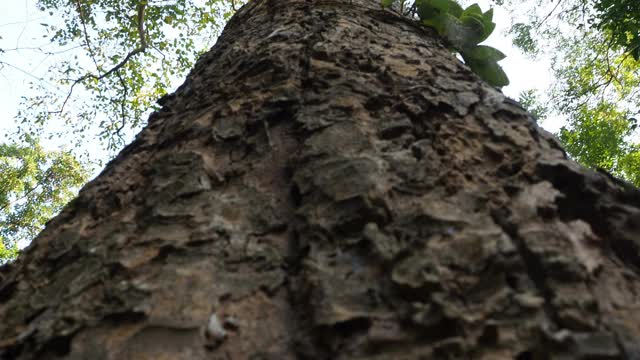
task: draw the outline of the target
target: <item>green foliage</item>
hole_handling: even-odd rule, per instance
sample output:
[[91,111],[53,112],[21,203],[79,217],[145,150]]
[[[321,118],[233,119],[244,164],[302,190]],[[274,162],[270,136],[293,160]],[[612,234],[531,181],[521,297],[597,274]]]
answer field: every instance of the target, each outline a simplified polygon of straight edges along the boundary
[[513,43],[516,47],[521,49],[524,53],[529,55],[536,56],[539,52],[538,43],[535,41],[532,33],[534,30],[532,25],[523,23],[517,23],[512,26],[510,33],[514,36]]
[[618,159],[618,165],[624,177],[630,182],[639,187],[640,187],[640,146],[636,145],[630,149],[624,156]]
[[[466,64],[481,78],[492,86],[501,87],[509,84],[508,77],[497,62],[505,58],[505,55],[496,49],[478,44],[486,40],[494,30],[496,25],[493,21],[493,9],[483,12],[478,4],[473,4],[466,8],[462,8],[455,0],[415,0],[416,13],[423,25],[433,28],[442,36],[453,50],[459,52]],[[386,7],[392,6],[394,0],[383,0],[382,5]]]
[[637,123],[632,114],[638,113],[640,102],[636,95],[640,88],[640,63],[630,56],[627,49],[613,44],[610,33],[591,30],[583,34],[582,42],[566,42],[562,45],[567,51],[554,71],[559,80],[555,85],[553,91],[557,99],[557,110],[569,117],[569,125],[561,130],[559,137],[569,154],[580,162],[588,166],[602,168],[635,184],[640,187],[640,162]]
[[637,127],[637,120],[618,110],[615,104],[605,102],[593,107],[582,105],[577,112],[573,113],[569,125],[564,127],[560,130],[559,137],[568,152],[578,161],[590,167],[604,169],[615,175],[628,179],[636,185],[640,185],[640,146],[629,141],[629,136]]
[[[96,154],[96,146],[86,144],[97,137],[104,148],[113,153],[131,139],[131,135],[143,126],[147,114],[157,109],[156,99],[165,94],[192,68],[198,56],[212,45],[224,23],[245,0],[190,0],[170,1],[148,0],[37,0],[44,37],[50,43],[37,50],[52,58],[46,79],[31,75],[34,80],[30,83],[32,95],[23,97],[17,118],[19,122],[14,138],[27,139],[24,145],[10,144],[0,145],[0,259],[15,257],[18,242],[24,244],[36,234],[44,223],[68,201],[73,193],[87,178],[87,171],[70,152],[46,151],[33,139],[40,137],[70,139],[73,152],[91,146],[91,151]],[[57,50],[48,51],[52,45]]]
[[590,23],[594,24],[597,29],[611,34],[611,39],[614,44],[622,48],[636,60],[640,60],[640,2],[636,0],[600,0],[595,2],[594,7],[596,14],[595,19],[589,19]]
[[524,2],[517,0],[505,0],[506,5],[517,18],[511,30],[515,44],[527,54],[535,57],[541,54],[551,57],[553,71],[556,78],[548,92],[549,106],[543,111],[568,118],[569,122],[558,134],[570,156],[588,166],[603,168],[640,186],[640,172],[639,137],[634,118],[640,115],[640,63],[640,2],[635,0],[540,0]]
[[137,130],[141,128],[148,113],[158,108],[154,101],[172,89],[172,82],[182,78],[192,68],[197,57],[212,45],[224,22],[232,13],[233,1],[219,0],[144,1],[132,0],[38,0],[37,6],[44,14],[49,14],[49,23],[42,23],[49,41],[68,55],[50,67],[51,77],[45,81],[32,81],[33,96],[25,97],[18,117],[23,133],[32,134],[43,133],[42,128],[54,127],[68,133],[70,128],[79,147],[88,138],[97,136],[106,148],[115,152]]
[[542,104],[539,94],[533,89],[528,90],[524,91],[519,94],[518,102],[532,115],[537,122],[541,122],[545,120],[548,114],[548,108]]
[[27,138],[26,144],[0,144],[0,264],[16,256],[19,243],[26,244],[41,230],[45,223],[67,203],[74,195],[77,188],[86,182],[88,175],[88,171],[71,153],[62,151],[47,151],[34,138]]
[[506,56],[495,48],[480,45],[472,48],[467,52],[460,52],[466,64],[477,74],[491,85],[500,87],[508,85],[509,81],[507,76],[501,67],[497,62],[505,58]]

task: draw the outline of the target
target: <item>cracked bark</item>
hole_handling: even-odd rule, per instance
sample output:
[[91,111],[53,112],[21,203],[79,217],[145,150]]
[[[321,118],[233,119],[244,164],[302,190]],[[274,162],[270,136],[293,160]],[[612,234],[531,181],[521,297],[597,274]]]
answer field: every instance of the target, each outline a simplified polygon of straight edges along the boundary
[[581,168],[567,158],[555,139],[536,125],[524,110],[482,82],[442,47],[434,33],[384,10],[373,0],[312,1],[257,0],[243,7],[231,20],[216,46],[201,58],[179,91],[160,100],[164,108],[151,116],[148,127],[52,222],[14,264],[0,268],[0,359],[425,359],[634,359],[640,357],[640,191],[606,175]]

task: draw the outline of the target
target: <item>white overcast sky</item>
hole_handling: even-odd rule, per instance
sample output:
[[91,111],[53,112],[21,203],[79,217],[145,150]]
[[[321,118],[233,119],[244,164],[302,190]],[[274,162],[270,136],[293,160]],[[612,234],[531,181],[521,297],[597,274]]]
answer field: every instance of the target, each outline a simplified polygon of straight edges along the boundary
[[[42,52],[28,48],[41,46],[47,43],[47,39],[42,38],[44,27],[39,23],[46,22],[50,23],[55,21],[36,8],[36,0],[0,0],[0,49],[9,50],[0,54],[0,61],[8,63],[20,69],[13,68],[7,65],[0,69],[0,141],[4,140],[4,135],[16,126],[14,119],[17,113],[21,96],[29,93],[29,82],[46,76],[48,65],[52,58],[45,56]],[[506,37],[505,30],[510,24],[509,14],[497,6],[493,20],[497,22],[497,29],[485,44],[495,47],[504,52],[508,57],[500,62],[510,79],[511,84],[502,90],[509,96],[517,99],[520,92],[529,89],[538,89],[542,92],[546,91],[552,79],[549,67],[549,61],[543,58],[535,61],[529,60],[513,47],[510,39]],[[555,131],[562,125],[560,120],[550,119],[541,124],[550,131]],[[490,7],[488,0],[478,0],[484,11]],[[46,49],[55,50],[54,46],[50,45]],[[23,48],[20,50],[10,50],[15,48]]]

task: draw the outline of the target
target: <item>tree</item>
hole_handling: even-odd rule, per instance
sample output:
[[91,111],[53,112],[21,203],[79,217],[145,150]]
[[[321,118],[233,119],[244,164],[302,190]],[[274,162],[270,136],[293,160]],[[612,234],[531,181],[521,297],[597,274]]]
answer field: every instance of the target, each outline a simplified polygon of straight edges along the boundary
[[224,22],[242,0],[188,0],[170,1],[148,0],[37,0],[37,6],[41,13],[42,40],[50,43],[32,48],[0,49],[0,54],[12,50],[33,51],[42,58],[42,64],[49,65],[46,74],[32,74],[21,66],[0,59],[0,70],[6,66],[30,75],[32,93],[24,96],[17,117],[22,132],[32,135],[41,133],[44,126],[55,129],[55,136],[73,134],[77,140],[75,145],[80,146],[85,138],[98,137],[109,151],[119,150],[130,137],[129,133],[141,129],[150,110],[156,109],[155,99],[165,94],[173,85],[171,80],[186,75],[197,57],[213,43]]
[[[161,1],[81,0],[37,0],[37,8],[42,12],[38,17],[43,39],[36,45],[22,44],[21,35],[36,32],[23,29],[15,40],[16,48],[0,48],[0,72],[14,70],[28,76],[31,92],[22,96],[22,103],[16,117],[16,126],[7,137],[7,143],[0,146],[0,166],[4,166],[0,182],[0,263],[16,256],[19,242],[24,247],[41,228],[44,222],[57,212],[86,180],[90,165],[96,170],[145,124],[144,116],[158,107],[153,101],[170,90],[174,78],[182,79],[197,58],[215,38],[223,22],[242,1],[210,0],[201,1],[183,0],[172,2]],[[25,51],[48,71],[43,74],[30,71],[28,66],[9,55]],[[66,138],[65,151],[43,151],[39,139]],[[57,172],[54,177],[43,168],[54,157],[59,157]],[[81,157],[84,164],[79,168]],[[33,164],[36,159],[43,163]]]
[[539,44],[544,42],[545,54],[553,58],[552,65],[556,78],[550,92],[550,109],[569,119],[558,135],[570,155],[584,165],[596,168],[602,168],[639,186],[640,144],[636,118],[640,112],[640,103],[637,96],[640,86],[640,2],[624,0],[570,0],[560,1],[540,0],[527,2],[506,0],[495,0],[496,3],[506,3],[519,20],[513,25],[514,43],[531,56],[536,57],[542,50]]
[[35,139],[27,137],[24,144],[6,143],[0,145],[0,263],[13,259],[17,255],[19,244],[23,246],[41,231],[45,223],[63,207],[75,194],[75,190],[86,182],[88,173],[85,165],[76,159],[70,152],[45,150]]
[[627,359],[639,354],[638,288],[640,192],[607,174],[583,169],[567,158],[555,139],[540,128],[522,108],[483,82],[444,48],[435,32],[382,8],[376,0],[315,1],[261,0],[248,3],[233,17],[216,45],[200,59],[182,87],[160,101],[162,109],[151,116],[147,127],[46,228],[16,262],[0,269],[0,357],[8,359],[114,359],[413,358],[534,359],[538,358]]

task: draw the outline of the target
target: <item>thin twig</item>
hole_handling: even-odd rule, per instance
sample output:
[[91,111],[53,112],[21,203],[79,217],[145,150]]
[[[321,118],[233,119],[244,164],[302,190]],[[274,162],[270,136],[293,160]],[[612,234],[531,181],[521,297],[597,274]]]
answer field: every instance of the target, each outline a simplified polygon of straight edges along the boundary
[[558,2],[550,12],[540,21],[536,24],[536,28],[538,28],[538,29],[546,22],[559,6],[561,4],[562,0],[558,0]]
[[95,57],[95,54],[92,48],[88,33],[84,16],[81,5],[80,0],[76,0],[77,7],[77,11],[78,11],[81,24],[82,24],[84,37],[85,37],[85,42],[91,58],[98,71],[99,71],[99,66]]

